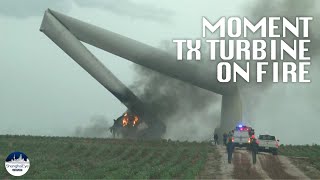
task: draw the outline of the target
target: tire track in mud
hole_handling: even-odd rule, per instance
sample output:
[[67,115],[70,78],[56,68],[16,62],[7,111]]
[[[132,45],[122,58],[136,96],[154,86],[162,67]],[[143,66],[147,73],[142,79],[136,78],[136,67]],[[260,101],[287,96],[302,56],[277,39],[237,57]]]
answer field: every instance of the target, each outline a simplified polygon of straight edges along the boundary
[[217,147],[218,150],[220,154],[221,159],[220,160],[220,167],[221,177],[220,175],[219,179],[232,179],[232,175],[234,167],[232,163],[230,164],[229,165],[228,160],[226,148],[225,146],[221,146],[221,145]]
[[[218,146],[217,148],[219,152],[221,157],[220,161],[220,171],[219,176],[211,176],[216,172],[212,172],[210,179],[214,178],[223,179],[281,179],[309,179],[305,174],[292,164],[288,158],[284,156],[275,156],[270,154],[262,153],[257,154],[257,163],[253,165],[252,161],[251,152],[247,150],[241,149],[235,149],[233,155],[233,159],[230,165],[227,160],[227,154],[225,146]],[[200,176],[199,179],[205,179],[209,178],[209,176]]]
[[266,172],[271,179],[310,179],[306,176],[292,164],[291,163],[286,157],[280,156],[275,156],[268,154],[261,153],[258,156],[262,169]]
[[256,160],[257,160],[255,165],[254,165],[257,171],[263,178],[264,179],[272,179],[268,176],[267,172],[264,171],[261,165],[261,163],[258,157],[258,154]]
[[251,159],[248,152],[244,150],[235,150],[234,155],[233,161],[234,167],[233,171],[232,178],[239,179],[261,179],[266,178],[262,176],[252,164]]

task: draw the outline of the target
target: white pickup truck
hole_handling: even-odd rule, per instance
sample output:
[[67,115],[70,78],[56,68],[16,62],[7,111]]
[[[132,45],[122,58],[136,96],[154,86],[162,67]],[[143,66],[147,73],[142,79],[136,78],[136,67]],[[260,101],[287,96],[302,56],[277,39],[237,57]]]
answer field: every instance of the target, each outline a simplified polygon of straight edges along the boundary
[[258,143],[258,148],[259,152],[269,152],[273,154],[273,155],[277,155],[278,154],[279,140],[276,139],[276,137],[271,135],[266,134],[264,135],[259,135],[257,143]]

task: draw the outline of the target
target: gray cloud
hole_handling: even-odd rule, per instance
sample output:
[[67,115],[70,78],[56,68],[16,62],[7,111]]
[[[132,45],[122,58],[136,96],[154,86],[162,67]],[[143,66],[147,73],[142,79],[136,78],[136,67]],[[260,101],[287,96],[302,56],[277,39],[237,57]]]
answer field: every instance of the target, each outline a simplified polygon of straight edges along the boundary
[[172,11],[165,9],[154,6],[156,5],[149,4],[145,4],[133,2],[132,0],[107,0],[109,1],[93,0],[89,1],[83,0],[77,0],[75,1],[79,6],[83,7],[96,8],[100,8],[104,10],[112,12],[118,15],[124,16],[128,16],[138,18],[162,22],[169,22],[174,13]]
[[[172,16],[173,16],[173,12],[169,10],[157,7],[155,5],[149,4],[136,3],[131,0],[120,0],[122,1],[114,0],[110,0],[106,1],[100,0],[93,0],[89,1],[83,0],[74,0],[73,2],[80,7],[89,8],[98,8],[103,10],[108,11],[121,16],[126,16],[134,18],[149,20],[160,22],[169,22]],[[44,11],[48,8],[54,9],[60,12],[68,12],[72,7],[72,1],[64,0],[55,1],[49,0],[30,0],[26,1],[12,0],[2,0],[0,3],[0,14],[20,18],[26,18],[34,16],[42,16]]]
[[71,1],[63,0],[56,1],[48,0],[40,0],[42,1],[36,0],[21,1],[19,0],[1,0],[0,3],[0,14],[3,15],[8,16],[12,16],[18,18],[26,18],[34,16],[42,16],[45,10],[50,7],[50,8],[58,10],[61,12],[68,12],[71,8],[72,4]]

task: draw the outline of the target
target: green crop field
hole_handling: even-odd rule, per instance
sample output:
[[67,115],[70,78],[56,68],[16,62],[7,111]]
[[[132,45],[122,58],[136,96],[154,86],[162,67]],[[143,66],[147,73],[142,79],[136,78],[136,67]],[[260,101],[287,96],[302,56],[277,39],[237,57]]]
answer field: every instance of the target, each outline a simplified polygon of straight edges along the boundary
[[62,137],[46,137],[24,136],[16,136],[2,135],[0,138],[0,158],[3,162],[0,165],[0,179],[13,178],[5,171],[4,162],[7,155],[14,151],[24,152],[28,156],[31,165],[29,170],[22,178],[81,178],[85,179],[102,178],[109,178],[113,179],[118,178],[124,179],[131,178],[143,179],[152,178],[160,178],[164,179],[173,178],[195,178],[203,168],[205,164],[207,156],[209,152],[218,154],[214,148],[207,143],[178,142],[161,140],[157,141],[128,140],[112,139],[84,138]]
[[[287,145],[283,146],[282,144],[279,149],[279,153],[282,155],[288,156],[294,164],[309,176],[309,177],[318,179],[320,176],[319,172],[320,170],[320,145]],[[311,169],[314,168],[318,170],[318,173]]]
[[[20,151],[25,153],[29,158],[31,165],[29,170],[22,178],[53,179],[66,179],[70,178],[83,179],[151,179],[170,179],[174,178],[183,179],[193,179],[197,177],[207,177],[205,165],[209,154],[213,155],[214,161],[211,162],[209,170],[214,170],[214,172],[219,178],[221,158],[216,148],[207,143],[183,142],[162,140],[152,141],[93,138],[57,137],[22,136],[0,135],[0,159],[3,163],[0,163],[0,179],[10,179],[14,177],[7,173],[4,166],[4,161],[9,154],[14,151]],[[293,163],[310,177],[315,178],[320,177],[319,173],[320,167],[320,145],[304,146],[300,146],[282,145],[279,149],[279,153],[289,157]],[[308,167],[312,167],[318,170],[317,173]]]

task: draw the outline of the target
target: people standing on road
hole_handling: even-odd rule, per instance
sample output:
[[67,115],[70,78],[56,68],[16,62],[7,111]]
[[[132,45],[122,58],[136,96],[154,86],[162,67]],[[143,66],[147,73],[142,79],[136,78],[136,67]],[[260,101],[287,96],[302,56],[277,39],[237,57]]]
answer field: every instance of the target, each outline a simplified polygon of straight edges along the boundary
[[252,138],[251,140],[251,144],[250,142],[251,146],[252,156],[253,164],[256,164],[256,156],[258,152],[258,144],[255,138]]
[[233,130],[229,132],[228,137],[233,137],[234,133],[234,130]]
[[230,137],[229,136],[228,141],[226,147],[228,155],[228,163],[231,164],[232,160],[232,156],[234,149],[234,143],[232,142],[232,138]]
[[223,135],[223,140],[225,146],[227,143],[228,134],[225,132]]
[[218,134],[216,132],[214,135],[214,140],[216,146],[218,143]]

